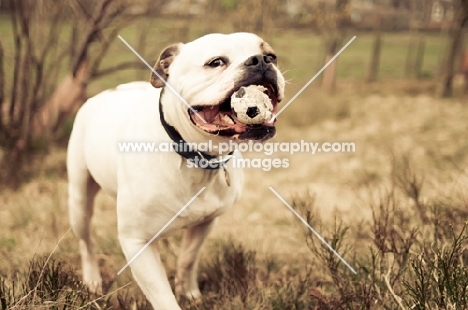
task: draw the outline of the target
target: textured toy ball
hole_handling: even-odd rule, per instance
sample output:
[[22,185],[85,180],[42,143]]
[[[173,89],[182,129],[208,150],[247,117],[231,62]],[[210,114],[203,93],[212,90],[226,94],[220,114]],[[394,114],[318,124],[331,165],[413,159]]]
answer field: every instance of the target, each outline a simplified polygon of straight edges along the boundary
[[236,118],[241,122],[248,125],[257,124],[261,124],[271,119],[272,116],[273,106],[269,97],[265,94],[266,88],[262,86],[255,85],[251,85],[246,87],[242,87],[231,96],[231,109]]

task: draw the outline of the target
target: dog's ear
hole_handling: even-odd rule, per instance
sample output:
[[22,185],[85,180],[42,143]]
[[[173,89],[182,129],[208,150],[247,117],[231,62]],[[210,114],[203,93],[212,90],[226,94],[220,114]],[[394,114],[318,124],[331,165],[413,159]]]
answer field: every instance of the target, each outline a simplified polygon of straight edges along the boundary
[[[156,88],[164,87],[165,83],[161,79],[161,78],[167,81],[168,77],[168,70],[170,65],[177,55],[178,55],[183,44],[181,43],[177,43],[169,46],[165,48],[157,60],[150,77],[150,83]],[[158,73],[156,75],[154,71]]]

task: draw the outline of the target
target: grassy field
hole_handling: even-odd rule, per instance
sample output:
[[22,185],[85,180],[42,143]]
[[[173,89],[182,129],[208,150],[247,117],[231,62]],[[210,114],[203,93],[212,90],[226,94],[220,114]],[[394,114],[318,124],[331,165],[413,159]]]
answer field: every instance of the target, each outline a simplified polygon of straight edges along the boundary
[[[316,84],[307,89],[279,118],[275,141],[301,141],[320,142],[351,141],[356,143],[356,153],[276,155],[290,160],[290,167],[266,172],[259,169],[247,169],[245,190],[242,199],[224,215],[206,243],[199,280],[204,298],[201,304],[182,303],[187,309],[468,309],[468,234],[464,227],[468,212],[467,197],[468,109],[461,99],[440,99],[433,97],[434,81],[430,79],[421,81],[403,79],[409,35],[404,33],[384,34],[380,82],[370,85],[362,83],[371,48],[372,35],[357,34],[357,39],[339,58],[338,93],[332,96],[323,94]],[[80,269],[77,242],[67,222],[65,150],[58,146],[52,148],[47,156],[37,155],[30,164],[34,171],[29,180],[17,190],[2,188],[0,198],[0,309],[150,309],[127,269],[121,276],[115,274],[125,263],[116,235],[115,202],[103,193],[98,196],[93,231],[106,284],[104,297],[89,295],[79,284]],[[285,103],[313,76],[322,62],[321,37],[303,30],[279,30],[264,36],[279,54],[281,68],[289,82]],[[144,55],[149,62],[154,61],[161,48],[174,41],[177,33],[183,32],[160,21],[153,26]],[[358,272],[355,276],[309,232],[268,188],[270,186],[285,198]],[[423,71],[427,77],[436,76],[445,38],[428,33]],[[128,70],[94,82],[90,86],[90,94],[148,74]],[[181,236],[177,234],[161,246],[171,283],[174,276],[175,261]],[[131,59],[135,56],[117,40],[104,64]],[[121,35],[132,44],[137,26],[122,30]],[[188,38],[198,37],[203,31],[203,25],[184,35]],[[0,24],[0,36],[9,31],[3,18]],[[250,158],[259,154],[245,154]]]

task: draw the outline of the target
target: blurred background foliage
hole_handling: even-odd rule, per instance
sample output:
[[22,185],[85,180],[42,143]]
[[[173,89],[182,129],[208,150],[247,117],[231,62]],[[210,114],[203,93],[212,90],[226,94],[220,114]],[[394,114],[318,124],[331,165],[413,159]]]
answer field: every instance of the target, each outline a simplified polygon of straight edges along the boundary
[[446,97],[453,97],[453,82],[458,73],[462,78],[468,70],[468,61],[463,49],[463,32],[467,17],[466,2],[461,0],[259,0],[255,1],[239,0],[171,0],[102,0],[98,1],[82,0],[59,1],[45,0],[1,0],[0,5],[0,140],[3,158],[12,163],[37,147],[42,148],[63,135],[66,124],[86,98],[101,90],[130,80],[147,78],[147,68],[116,39],[119,33],[134,46],[150,63],[154,62],[163,47],[175,41],[187,42],[207,33],[218,32],[248,31],[258,33],[279,50],[280,65],[290,80],[303,81],[320,68],[355,34],[359,38],[338,61],[332,63],[320,78],[321,89],[328,94],[336,93],[337,80],[347,79],[355,82],[374,83],[378,81],[411,79],[435,81],[434,93]]

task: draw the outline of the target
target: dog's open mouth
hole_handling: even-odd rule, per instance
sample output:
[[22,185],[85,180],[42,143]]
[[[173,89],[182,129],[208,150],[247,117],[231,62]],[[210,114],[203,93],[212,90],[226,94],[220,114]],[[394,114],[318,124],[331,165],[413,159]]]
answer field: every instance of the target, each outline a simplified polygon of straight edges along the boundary
[[[274,124],[276,118],[270,123],[271,118],[263,121],[261,124],[250,125],[241,121],[232,110],[231,103],[231,96],[239,90],[243,85],[228,93],[226,97],[219,104],[210,106],[195,106],[188,110],[189,115],[191,120],[196,126],[209,133],[216,135],[242,139],[247,139],[262,140],[267,139],[273,136],[275,132]],[[278,91],[276,86],[271,84],[261,84],[261,88],[264,94],[268,96],[272,106],[272,115],[276,114],[278,103]],[[197,112],[196,115],[193,110]],[[202,117],[206,123],[201,119]]]

